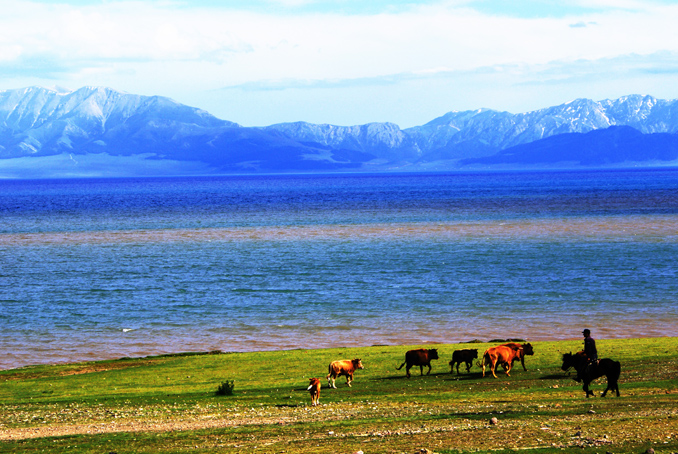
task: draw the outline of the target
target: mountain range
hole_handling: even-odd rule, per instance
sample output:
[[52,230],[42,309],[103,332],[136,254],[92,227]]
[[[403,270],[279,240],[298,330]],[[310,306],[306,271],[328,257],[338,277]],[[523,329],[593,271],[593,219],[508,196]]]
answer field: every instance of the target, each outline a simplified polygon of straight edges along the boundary
[[403,129],[393,123],[374,123],[352,126],[339,126],[301,122],[277,124],[264,127],[246,127],[218,118],[203,110],[183,105],[165,97],[133,95],[102,87],[84,87],[74,91],[31,87],[22,89],[0,91],[0,178],[203,175],[218,174],[362,171],[422,171],[674,166],[678,164],[678,100],[661,100],[650,96],[632,95],[613,100],[594,101],[583,99],[526,113],[515,114],[488,109],[448,113],[421,126]]

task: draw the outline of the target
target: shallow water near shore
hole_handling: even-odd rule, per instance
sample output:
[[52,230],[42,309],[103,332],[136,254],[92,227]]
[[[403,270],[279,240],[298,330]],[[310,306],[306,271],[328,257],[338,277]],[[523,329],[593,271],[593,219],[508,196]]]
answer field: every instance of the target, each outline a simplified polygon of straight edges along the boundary
[[86,180],[0,181],[0,352],[0,369],[36,364],[210,350],[237,351],[465,341],[515,337],[533,340],[580,338],[582,328],[589,327],[597,338],[678,336],[678,170],[465,174],[283,176]]

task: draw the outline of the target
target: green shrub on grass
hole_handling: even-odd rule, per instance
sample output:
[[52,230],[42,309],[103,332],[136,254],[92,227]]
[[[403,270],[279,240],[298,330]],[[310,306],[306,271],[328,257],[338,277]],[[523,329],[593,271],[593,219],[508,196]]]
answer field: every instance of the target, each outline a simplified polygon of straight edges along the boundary
[[217,389],[216,394],[221,396],[226,395],[230,396],[233,395],[234,385],[234,380],[226,380],[226,381],[220,384]]

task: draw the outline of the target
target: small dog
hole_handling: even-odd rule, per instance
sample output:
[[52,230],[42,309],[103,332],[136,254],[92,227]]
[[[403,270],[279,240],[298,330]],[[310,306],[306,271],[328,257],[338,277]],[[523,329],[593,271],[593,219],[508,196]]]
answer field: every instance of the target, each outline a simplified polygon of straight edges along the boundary
[[319,398],[321,386],[321,381],[317,378],[309,378],[310,385],[307,389],[309,390],[313,406],[317,406],[319,402]]

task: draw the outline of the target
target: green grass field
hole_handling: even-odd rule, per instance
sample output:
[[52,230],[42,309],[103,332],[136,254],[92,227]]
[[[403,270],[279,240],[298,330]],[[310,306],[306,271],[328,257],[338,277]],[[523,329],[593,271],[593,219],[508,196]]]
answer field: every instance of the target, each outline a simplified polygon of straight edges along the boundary
[[[580,385],[560,369],[562,353],[581,350],[582,341],[534,342],[535,355],[526,357],[527,372],[517,362],[509,378],[503,372],[483,378],[476,364],[469,374],[451,374],[448,362],[456,348],[478,348],[480,356],[490,344],[454,344],[418,346],[378,346],[362,348],[219,354],[189,354],[50,366],[38,366],[0,372],[0,452],[15,453],[222,453],[226,452],[349,453],[416,453],[424,449],[440,453],[482,452],[643,453],[651,447],[657,453],[678,453],[678,338],[656,338],[650,339],[598,340],[599,356],[617,359],[621,364],[620,395],[586,399]],[[416,367],[410,379],[405,378],[405,370],[396,371],[409,348],[438,348],[440,356],[429,376],[420,376]],[[346,386],[344,377],[337,379],[337,390],[326,387],[327,365],[333,360],[360,357],[367,369],[356,371],[352,388]],[[311,407],[307,387],[309,377],[321,377],[323,384],[319,407]],[[235,385],[233,396],[216,396],[218,385],[232,379]],[[605,386],[604,377],[591,386],[598,397]]]

